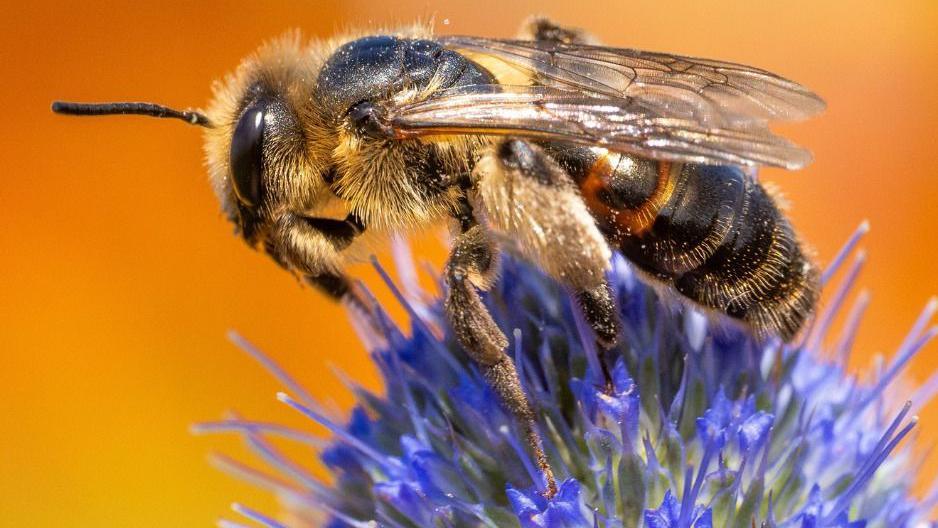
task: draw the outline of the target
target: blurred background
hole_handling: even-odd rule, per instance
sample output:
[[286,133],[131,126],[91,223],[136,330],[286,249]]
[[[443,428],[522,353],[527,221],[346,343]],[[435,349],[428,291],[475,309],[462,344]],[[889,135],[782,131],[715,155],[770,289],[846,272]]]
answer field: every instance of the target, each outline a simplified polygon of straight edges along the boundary
[[[778,183],[791,201],[794,223],[826,263],[861,220],[870,219],[869,266],[860,280],[874,295],[851,365],[861,373],[877,353],[892,352],[938,284],[934,261],[938,251],[938,46],[938,2],[859,2],[627,1],[427,1],[113,2],[90,0],[80,3],[8,2],[0,26],[0,60],[6,72],[0,87],[6,121],[0,128],[4,174],[0,192],[0,343],[0,524],[12,526],[209,526],[235,500],[271,510],[271,498],[210,468],[205,455],[216,448],[240,457],[244,452],[235,440],[192,437],[187,427],[233,408],[248,416],[306,425],[273,399],[279,385],[225,339],[227,329],[236,329],[275,357],[319,398],[345,410],[352,399],[328,368],[334,366],[378,391],[376,377],[341,310],[243,246],[220,214],[203,170],[200,130],[178,123],[139,118],[80,120],[53,116],[48,109],[51,100],[153,100],[180,107],[205,105],[210,85],[264,40],[296,27],[310,36],[324,36],[344,27],[396,24],[434,16],[439,32],[511,37],[524,17],[537,12],[592,31],[608,44],[719,58],[761,66],[802,82],[826,98],[830,109],[818,119],[785,127],[782,132],[814,151],[817,162],[796,174],[765,170],[763,178]],[[938,439],[938,404],[925,407],[919,439],[922,453]],[[914,362],[908,378],[920,382],[938,367],[938,346],[932,345]],[[439,265],[444,255],[432,240],[419,246],[420,255]],[[369,267],[356,269],[389,304],[389,295]],[[936,475],[938,457],[932,454],[921,468],[921,476]]]

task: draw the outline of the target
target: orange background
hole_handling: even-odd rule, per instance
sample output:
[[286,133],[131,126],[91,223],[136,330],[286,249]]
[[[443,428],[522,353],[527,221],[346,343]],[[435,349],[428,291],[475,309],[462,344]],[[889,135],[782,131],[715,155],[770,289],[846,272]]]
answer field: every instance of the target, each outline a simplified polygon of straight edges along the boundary
[[[525,15],[541,11],[569,24],[590,28],[607,43],[727,59],[765,67],[806,84],[828,99],[829,109],[820,119],[784,128],[784,133],[813,150],[818,161],[797,175],[768,170],[765,177],[781,184],[794,205],[791,217],[826,261],[862,218],[871,219],[869,267],[862,280],[875,294],[853,364],[865,367],[874,353],[892,350],[938,283],[933,262],[938,246],[938,36],[938,8],[934,2],[887,2],[875,7],[853,2],[592,2],[588,1],[358,2],[196,2],[126,3],[86,1],[75,7],[46,2],[7,2],[0,21],[2,183],[0,187],[0,344],[0,519],[12,526],[208,526],[235,499],[272,509],[270,498],[211,469],[204,458],[214,448],[243,453],[236,440],[192,438],[187,426],[233,407],[249,416],[304,423],[272,398],[279,386],[225,339],[225,330],[234,327],[263,347],[306,383],[313,395],[347,409],[351,399],[327,368],[330,363],[377,389],[377,378],[339,309],[243,247],[219,213],[201,164],[201,131],[180,124],[139,118],[84,120],[55,117],[47,110],[51,100],[154,100],[181,107],[205,104],[211,83],[263,40],[297,26],[310,35],[326,35],[345,25],[404,22],[434,14],[441,31],[509,37]],[[921,440],[931,445],[938,436],[938,404],[924,408]],[[921,381],[938,366],[933,345],[914,364],[910,377]],[[387,299],[373,272],[364,267],[361,274]],[[922,475],[935,475],[938,457],[930,456]],[[429,257],[438,264],[443,255],[431,246]]]

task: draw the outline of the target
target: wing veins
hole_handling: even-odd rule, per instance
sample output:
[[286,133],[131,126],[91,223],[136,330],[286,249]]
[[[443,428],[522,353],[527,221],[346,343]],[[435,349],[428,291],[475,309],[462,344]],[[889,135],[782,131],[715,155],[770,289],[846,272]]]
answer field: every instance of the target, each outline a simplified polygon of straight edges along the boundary
[[799,119],[823,109],[823,101],[802,86],[764,70],[727,62],[634,50],[572,44],[554,45],[534,42],[463,37],[441,37],[440,42],[476,60],[490,58],[523,74],[520,85],[489,84],[439,91],[426,100],[401,104],[387,111],[391,125],[400,138],[453,134],[482,135],[515,135],[545,140],[597,146],[653,158],[702,163],[781,166],[792,170],[806,165],[811,160],[809,152],[771,133],[767,123],[773,119]]

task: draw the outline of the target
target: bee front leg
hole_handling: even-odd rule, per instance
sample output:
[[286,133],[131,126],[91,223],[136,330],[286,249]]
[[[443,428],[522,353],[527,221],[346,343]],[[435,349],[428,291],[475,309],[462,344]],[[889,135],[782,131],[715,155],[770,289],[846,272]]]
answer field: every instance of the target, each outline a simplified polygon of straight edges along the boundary
[[613,386],[605,352],[616,345],[620,322],[605,273],[610,267],[611,251],[571,178],[552,158],[537,146],[520,139],[508,138],[494,148],[477,163],[473,176],[474,186],[470,196],[490,230],[510,244],[514,249],[553,278],[571,289],[582,310],[584,318],[594,331],[602,371],[607,391]]
[[314,275],[305,275],[305,281],[329,297],[337,301],[341,301],[353,296],[353,282],[343,273],[324,272]]
[[481,227],[468,217],[462,216],[462,231],[456,238],[448,261],[445,268],[445,279],[448,287],[445,302],[446,314],[459,342],[473,361],[479,366],[485,379],[498,395],[502,403],[511,413],[522,427],[527,442],[544,477],[546,486],[545,496],[551,498],[556,494],[557,488],[554,476],[543,449],[543,444],[537,428],[534,412],[524,392],[513,362],[505,352],[508,342],[484,305],[477,289],[488,290],[495,275],[497,251]]
[[345,262],[341,252],[366,230],[361,221],[352,214],[343,220],[307,217],[285,211],[273,224],[273,229],[263,248],[281,266],[302,276],[306,282],[337,301],[350,304],[367,313],[371,312],[371,302],[341,270]]

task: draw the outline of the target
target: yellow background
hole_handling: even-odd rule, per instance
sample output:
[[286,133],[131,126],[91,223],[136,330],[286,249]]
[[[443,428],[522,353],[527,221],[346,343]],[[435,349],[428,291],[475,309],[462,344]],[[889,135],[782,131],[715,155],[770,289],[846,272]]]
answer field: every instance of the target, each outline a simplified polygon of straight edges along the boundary
[[[140,118],[80,120],[53,116],[47,109],[51,100],[153,100],[181,107],[206,103],[211,81],[229,70],[260,42],[297,26],[310,35],[326,35],[346,25],[404,22],[434,14],[442,32],[511,36],[524,16],[537,11],[592,30],[607,43],[726,59],[758,65],[802,82],[827,98],[829,110],[817,120],[784,127],[784,133],[815,151],[817,162],[798,174],[768,171],[765,177],[780,184],[794,205],[793,220],[824,262],[863,218],[872,220],[869,267],[861,282],[873,291],[873,303],[862,331],[854,366],[866,366],[875,352],[892,351],[928,297],[938,289],[934,260],[938,246],[938,36],[938,9],[934,2],[731,2],[587,1],[347,2],[38,2],[7,2],[0,17],[0,153],[0,347],[0,524],[15,526],[208,526],[234,498],[270,509],[270,499],[208,467],[204,455],[217,446],[236,455],[243,452],[235,440],[191,437],[187,426],[233,407],[247,415],[304,424],[272,397],[279,386],[224,339],[226,330],[234,327],[262,346],[305,382],[312,394],[346,409],[351,399],[327,368],[330,363],[377,388],[376,376],[339,310],[239,242],[219,213],[201,164],[201,131],[181,124]],[[924,409],[921,440],[930,445],[938,436],[938,404]],[[914,362],[911,378],[920,381],[937,367],[934,345]],[[921,474],[935,475],[938,459],[931,456]],[[361,274],[388,298],[369,269]],[[430,248],[430,259],[440,262],[440,250]]]

